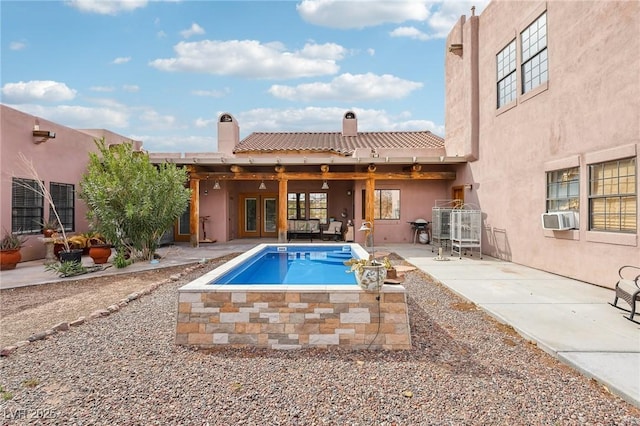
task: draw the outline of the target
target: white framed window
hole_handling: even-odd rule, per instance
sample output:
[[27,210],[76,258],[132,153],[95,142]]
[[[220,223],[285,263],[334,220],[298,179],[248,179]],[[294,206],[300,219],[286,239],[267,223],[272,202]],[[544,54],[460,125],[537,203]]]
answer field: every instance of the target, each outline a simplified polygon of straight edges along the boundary
[[546,172],[547,179],[546,194],[546,212],[567,211],[572,211],[579,212],[579,206],[580,202],[579,195],[579,188],[580,184],[579,179],[579,167],[564,169]]
[[501,51],[496,55],[497,77],[497,108],[500,108],[516,99],[517,88],[516,87],[516,40],[514,39]]
[[627,158],[591,164],[589,166],[589,230],[594,231],[605,231],[625,233],[635,233],[637,229],[637,172],[636,157]]
[[522,94],[526,93],[530,91],[548,80],[547,34],[547,29],[546,12],[540,16],[520,34],[521,50],[521,54]]

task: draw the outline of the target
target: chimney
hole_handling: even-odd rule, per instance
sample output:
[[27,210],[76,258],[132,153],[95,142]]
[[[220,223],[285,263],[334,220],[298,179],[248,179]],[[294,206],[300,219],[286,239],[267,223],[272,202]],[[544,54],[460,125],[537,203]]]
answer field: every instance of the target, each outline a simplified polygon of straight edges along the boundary
[[352,111],[347,111],[343,118],[343,125],[342,136],[357,136],[358,131],[357,128],[357,119],[355,113]]
[[239,142],[239,127],[234,117],[228,113],[224,113],[220,115],[218,122],[218,152],[230,155],[233,155],[233,151],[235,147]]

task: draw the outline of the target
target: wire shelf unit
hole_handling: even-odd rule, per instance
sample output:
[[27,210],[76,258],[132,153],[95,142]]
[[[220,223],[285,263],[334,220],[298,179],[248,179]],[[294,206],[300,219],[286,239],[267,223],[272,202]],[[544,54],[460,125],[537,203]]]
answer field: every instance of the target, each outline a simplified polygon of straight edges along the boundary
[[482,259],[482,212],[471,205],[465,204],[451,210],[451,255],[457,254],[461,259],[463,254],[468,254],[473,257],[473,252],[477,249],[480,259]]

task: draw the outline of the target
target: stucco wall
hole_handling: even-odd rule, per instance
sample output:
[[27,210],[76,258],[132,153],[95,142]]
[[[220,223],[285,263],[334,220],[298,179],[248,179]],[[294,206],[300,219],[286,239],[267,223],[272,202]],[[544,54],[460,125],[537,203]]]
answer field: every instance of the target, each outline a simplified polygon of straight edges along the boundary
[[[617,268],[624,264],[637,264],[640,256],[636,234],[596,233],[588,230],[588,163],[637,155],[640,139],[640,37],[640,2],[504,2],[491,2],[481,15],[478,35],[479,145],[479,160],[471,163],[458,173],[458,184],[463,179],[472,179],[474,183],[473,195],[485,214],[486,240],[485,251],[519,263],[604,286],[614,286]],[[540,15],[547,10],[549,81],[500,111],[496,111],[496,54]],[[545,211],[546,171],[572,166],[580,166],[580,230],[554,232],[542,230],[540,216]],[[447,118],[455,126],[457,112],[468,108],[460,92],[470,90],[467,82],[455,80],[464,72],[465,63],[456,58],[448,59],[446,66],[447,86]],[[450,132],[447,120],[447,151],[470,145],[464,132]]]
[[[87,133],[69,128],[38,117],[40,130],[55,132],[57,136],[42,143],[36,144],[33,132],[36,117],[16,110],[1,104],[0,145],[1,176],[0,191],[0,225],[3,230],[11,231],[11,211],[12,177],[33,179],[24,169],[23,163],[19,159],[20,152],[33,163],[41,180],[49,187],[50,182],[62,183],[75,185],[75,191],[79,190],[78,183],[86,169],[89,152],[97,152],[93,136]],[[45,252],[43,244],[39,239],[42,235],[29,235],[25,246],[21,249],[22,261],[44,258]],[[75,201],[75,230],[69,234],[87,232],[86,205],[76,196]],[[120,143],[126,138],[111,132],[106,132],[105,136],[115,138],[107,142]],[[44,217],[49,218],[49,205],[44,206]]]

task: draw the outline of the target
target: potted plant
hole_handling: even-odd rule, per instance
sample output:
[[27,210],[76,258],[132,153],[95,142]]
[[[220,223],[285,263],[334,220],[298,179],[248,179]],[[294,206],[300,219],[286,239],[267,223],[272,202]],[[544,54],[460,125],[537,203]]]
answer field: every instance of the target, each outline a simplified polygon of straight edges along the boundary
[[384,257],[383,262],[384,265],[386,269],[386,277],[390,279],[397,279],[397,271],[393,265],[392,264],[388,257]]
[[112,248],[111,244],[108,244],[104,236],[98,233],[92,233],[92,235],[88,238],[87,245],[89,249],[89,256],[91,257],[95,264],[102,264],[106,263],[111,255]]
[[51,238],[53,234],[57,232],[58,230],[58,224],[55,220],[49,219],[40,223],[42,227],[42,232],[44,237],[47,238]]
[[0,270],[9,270],[14,269],[21,259],[20,249],[24,245],[26,238],[12,232],[10,233],[5,230],[2,238],[0,241]]
[[371,258],[353,258],[343,263],[351,268],[349,272],[354,272],[358,285],[365,290],[372,291],[378,291],[383,285],[387,275],[387,270],[385,265],[376,261],[370,257]]

